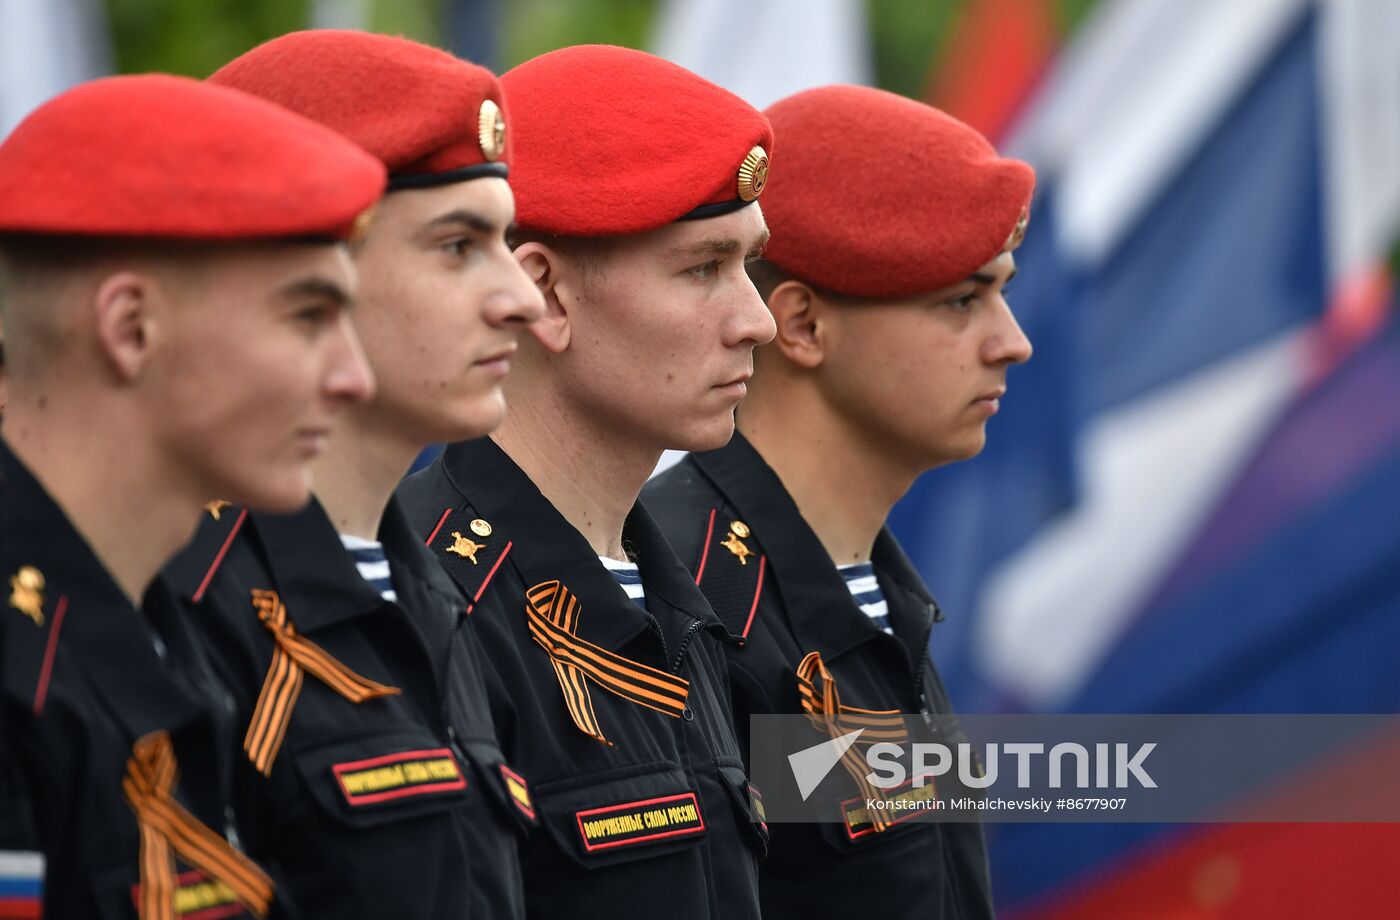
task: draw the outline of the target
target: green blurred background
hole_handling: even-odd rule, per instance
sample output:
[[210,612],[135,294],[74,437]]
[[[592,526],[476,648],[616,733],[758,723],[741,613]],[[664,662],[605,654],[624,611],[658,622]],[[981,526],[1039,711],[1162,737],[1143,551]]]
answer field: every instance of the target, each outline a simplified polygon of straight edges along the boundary
[[[277,35],[308,26],[313,16],[312,0],[105,0],[120,72],[163,71],[203,77],[248,48]],[[515,0],[496,9],[501,21],[497,65],[503,70],[545,51],[566,45],[596,42],[648,48],[662,0]],[[882,87],[911,96],[922,96],[926,81],[942,56],[944,39],[964,5],[964,0],[866,0],[877,82]],[[446,46],[451,0],[366,0],[367,23],[374,30]],[[1098,0],[1055,0],[1061,35],[1070,31]]]

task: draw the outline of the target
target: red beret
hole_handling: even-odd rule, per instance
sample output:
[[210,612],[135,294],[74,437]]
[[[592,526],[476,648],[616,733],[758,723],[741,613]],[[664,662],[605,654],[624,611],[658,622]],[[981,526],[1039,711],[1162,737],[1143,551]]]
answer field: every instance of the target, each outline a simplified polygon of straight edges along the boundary
[[218,70],[208,80],[261,96],[337,130],[379,158],[390,171],[390,188],[436,185],[488,175],[506,177],[505,123],[500,86],[492,72],[437,49],[403,38],[354,31],[314,30],[283,35],[251,50]]
[[524,229],[566,236],[620,235],[647,231],[680,219],[713,216],[742,208],[763,192],[773,140],[771,128],[762,114],[731,93],[666,60],[632,49],[598,45],[569,47],[544,54],[507,72],[501,79],[511,103],[517,223]]
[[824,289],[857,297],[886,298],[914,296],[958,283],[1006,249],[1019,245],[1034,186],[1034,170],[1024,162],[1002,158],[979,132],[933,107],[881,90],[852,86],[830,86],[801,92],[776,103],[765,111],[784,147],[781,168],[770,182],[762,203],[772,236],[763,258],[792,275]]
[[179,77],[151,74],[108,78],[83,84],[54,98],[30,114],[0,146],[0,232],[221,240],[298,236],[349,237],[362,213],[383,193],[384,167],[345,138],[314,122],[247,94]]

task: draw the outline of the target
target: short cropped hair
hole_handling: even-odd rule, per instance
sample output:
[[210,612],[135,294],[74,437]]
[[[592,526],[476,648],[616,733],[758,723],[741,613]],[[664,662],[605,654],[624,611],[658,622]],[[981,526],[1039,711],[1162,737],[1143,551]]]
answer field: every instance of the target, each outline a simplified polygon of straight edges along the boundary
[[58,357],[69,334],[69,318],[63,311],[65,287],[107,266],[117,268],[124,262],[192,267],[200,263],[195,255],[209,251],[212,244],[179,241],[29,234],[0,234],[0,327],[7,344],[7,369],[15,376],[33,376]]
[[767,303],[774,290],[786,281],[797,281],[805,285],[826,299],[838,304],[851,305],[874,302],[867,298],[861,298],[828,290],[799,278],[765,259],[760,258],[747,261],[746,269],[750,278],[762,300]]

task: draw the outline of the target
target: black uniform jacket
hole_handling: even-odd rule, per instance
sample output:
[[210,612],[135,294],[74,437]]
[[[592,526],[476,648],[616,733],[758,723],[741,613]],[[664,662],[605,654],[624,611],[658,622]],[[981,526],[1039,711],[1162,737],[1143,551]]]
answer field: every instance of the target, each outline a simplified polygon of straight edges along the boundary
[[198,621],[206,652],[234,694],[238,739],[244,739],[271,668],[279,673],[288,664],[255,608],[252,592],[274,592],[295,631],[358,676],[401,692],[353,702],[305,669],[281,743],[266,777],[255,769],[245,750],[236,750],[235,805],[248,851],[278,870],[289,899],[307,916],[373,918],[510,918],[523,914],[515,843],[530,820],[527,788],[502,760],[486,704],[481,667],[459,594],[409,529],[396,503],[386,509],[379,536],[390,564],[397,603],[387,601],[363,578],[320,505],[314,501],[300,513],[280,517],[225,506],[166,572]]
[[[565,520],[514,462],[491,441],[454,444],[430,467],[405,481],[399,493],[411,521],[466,594],[493,668],[489,695],[506,752],[530,778],[542,826],[521,850],[528,914],[534,918],[661,917],[671,920],[758,917],[757,860],[766,846],[766,829],[755,815],[740,751],[729,717],[728,685],[720,642],[723,629],[647,514],[636,507],[626,522],[623,541],[640,566],[648,610],[629,599],[581,534]],[[532,636],[527,594],[541,602],[541,590],[574,614],[573,635],[590,648],[625,657],[622,672],[645,666],[689,682],[683,709],[673,716],[621,697],[555,660]],[[604,742],[582,731],[565,702],[565,683],[576,705],[588,705]]]
[[[774,472],[738,432],[725,448],[691,455],[647,484],[642,498],[680,557],[698,573],[700,586],[731,633],[728,651],[736,724],[747,745],[749,715],[802,712],[795,669],[808,653],[817,651],[835,679],[843,704],[866,709],[951,714],[949,700],[927,652],[933,625],[943,617],[916,571],[887,528],[878,537],[872,558],[895,636],[882,632],[854,602],[844,580]],[[924,822],[905,821],[878,833],[846,823],[772,824],[771,852],[762,872],[763,911],[766,918],[855,915],[883,917],[976,918],[992,916],[985,846],[980,825]]]
[[[172,743],[178,775],[172,791],[178,804],[218,835],[230,834],[228,810],[231,716],[226,692],[218,685],[173,598],[156,582],[145,597],[145,613],[136,610],[53,499],[0,439],[0,725],[0,758],[19,778],[22,792],[3,796],[4,805],[24,811],[0,821],[11,829],[27,828],[33,839],[5,841],[43,852],[46,862],[43,911],[46,919],[135,917],[140,878],[140,835],[136,816],[122,790],[137,739],[166,731]],[[237,904],[200,872],[176,860],[176,903],[199,902],[223,916],[243,916]]]

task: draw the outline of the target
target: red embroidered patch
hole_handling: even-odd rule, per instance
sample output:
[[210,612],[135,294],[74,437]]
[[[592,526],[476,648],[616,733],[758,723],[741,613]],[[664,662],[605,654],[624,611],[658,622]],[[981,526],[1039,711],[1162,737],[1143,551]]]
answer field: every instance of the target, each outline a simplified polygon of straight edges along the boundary
[[695,792],[624,803],[576,812],[577,823],[585,850],[590,852],[703,833],[706,829]]
[[411,796],[464,789],[468,783],[451,751],[447,748],[401,752],[384,756],[333,765],[332,770],[348,803],[353,806],[361,806]]
[[536,814],[526,780],[504,764],[500,764],[499,769],[512,803],[528,818],[533,822],[536,818]]
[[[226,920],[247,915],[232,889],[225,883],[210,878],[198,869],[178,874],[175,878],[176,886],[172,896],[176,915],[184,920]],[[133,904],[139,908],[141,885],[131,885]],[[7,916],[1,912],[0,916]]]
[[[913,786],[912,780],[883,793],[880,806],[890,818],[891,825],[921,817],[938,807],[933,803],[937,800],[936,789],[931,776],[924,776],[925,784],[921,786]],[[848,837],[853,840],[875,833],[875,829],[870,817],[868,802],[860,797],[841,801],[841,807]]]

